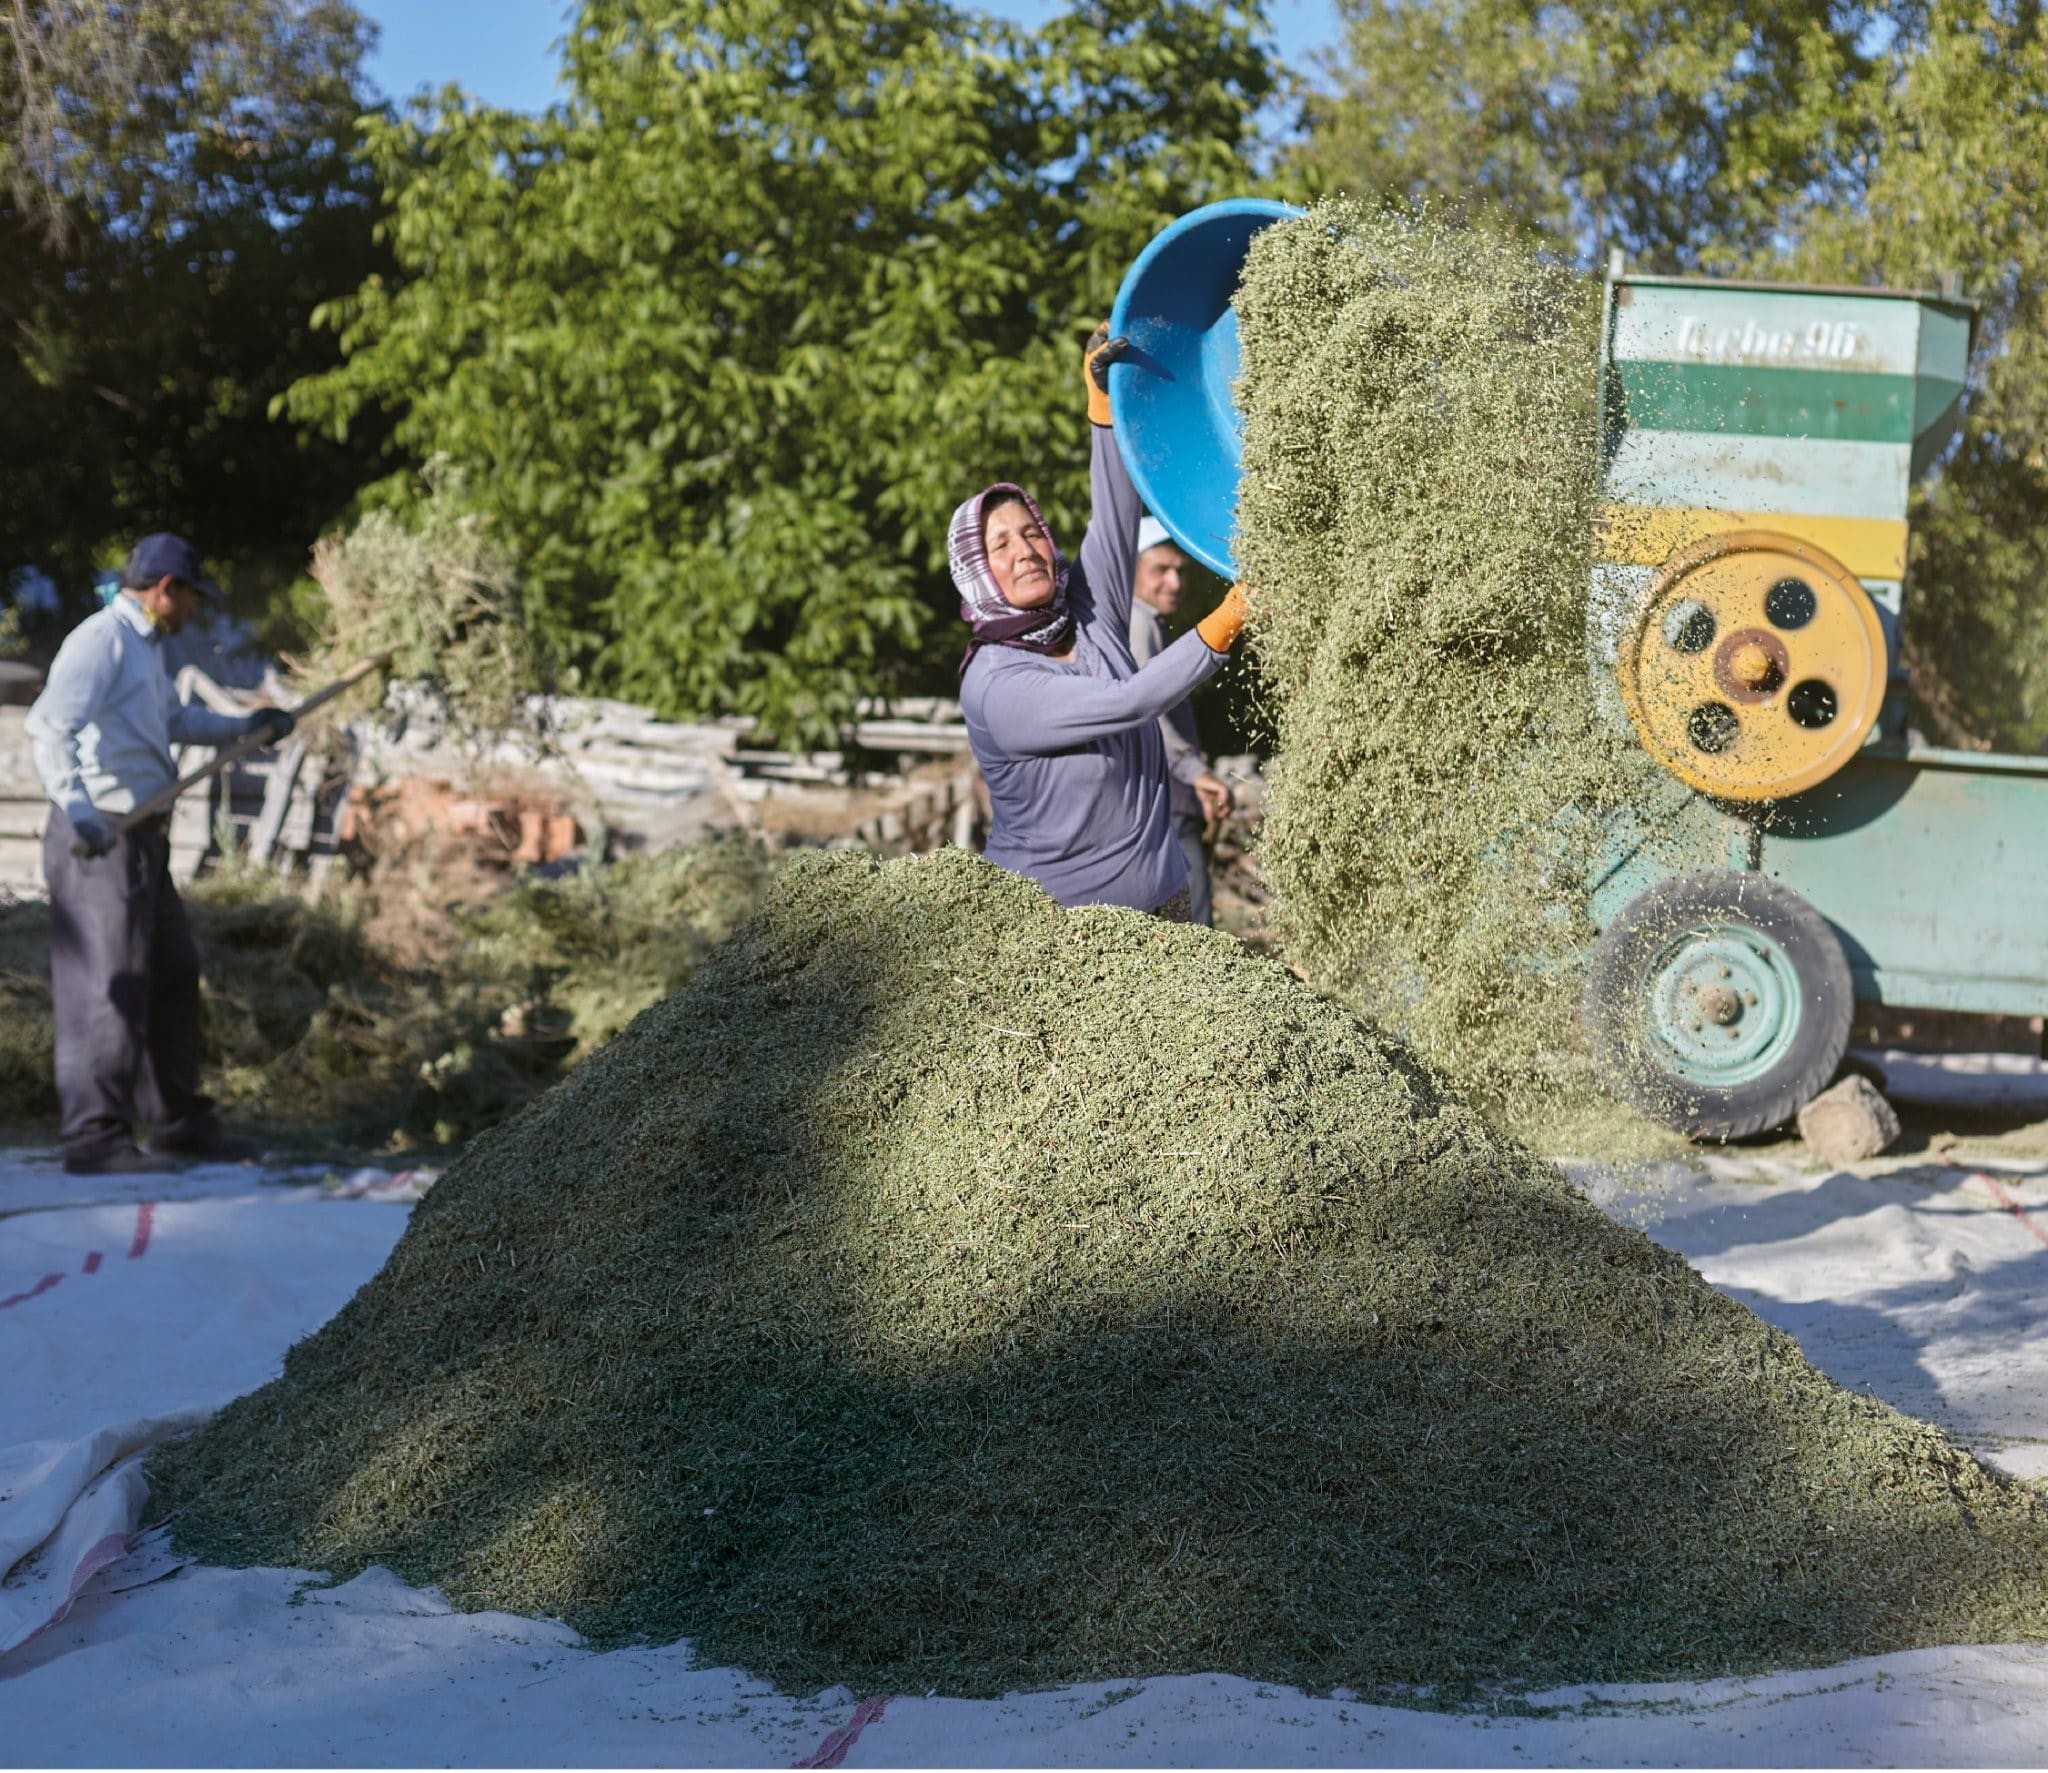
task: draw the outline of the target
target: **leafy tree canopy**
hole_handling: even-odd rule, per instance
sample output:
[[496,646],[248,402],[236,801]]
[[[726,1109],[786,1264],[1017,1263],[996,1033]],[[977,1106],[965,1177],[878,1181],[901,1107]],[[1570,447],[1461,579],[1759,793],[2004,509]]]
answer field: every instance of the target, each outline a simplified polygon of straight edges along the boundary
[[1973,381],[1962,437],[1942,473],[1916,496],[1906,649],[1926,722],[1949,740],[2032,751],[2048,749],[2048,36],[2040,8],[1974,0],[1940,0],[1904,54],[1895,55],[1865,93],[1880,143],[1857,205],[1817,212],[1786,260],[1803,274],[1820,279],[1924,288],[1954,269],[1983,306]]
[[1610,243],[1678,269],[1721,260],[1837,190],[1862,146],[1854,97],[1872,72],[1873,8],[1840,0],[1786,0],[1767,8],[1740,0],[1618,0],[1604,5],[1556,4],[1549,0],[1340,0],[1346,51],[1328,64],[1334,88],[1315,103],[1303,163],[1325,183],[1359,192],[1467,203],[1478,199],[1601,261]]
[[345,0],[13,0],[0,14],[0,180],[15,216],[40,222],[46,237],[59,242],[98,226],[163,235],[177,232],[210,209],[233,206],[283,146],[345,146],[360,103],[358,81],[371,30]]
[[345,0],[22,0],[0,7],[0,461],[6,464],[9,497],[0,501],[0,570],[35,561],[76,590],[86,570],[150,528],[188,532],[253,608],[302,572],[311,540],[367,476],[368,435],[351,450],[301,436],[269,408],[289,382],[334,360],[336,345],[307,323],[317,303],[358,283],[377,263],[374,186],[353,159],[370,29]]
[[[329,311],[347,360],[292,390],[290,410],[339,438],[383,412],[412,458],[448,460],[518,555],[532,621],[587,682],[679,712],[747,711],[789,734],[819,731],[875,687],[945,681],[957,641],[944,565],[944,524],[959,499],[998,477],[1032,483],[1071,547],[1086,513],[1080,346],[1142,242],[1184,208],[1249,184],[1257,112],[1276,88],[1255,5],[1178,0],[1096,0],[1030,33],[935,0],[584,0],[567,39],[568,101],[540,118],[442,101],[370,128],[367,151],[387,198],[398,277],[375,277]],[[422,495],[403,473],[383,493],[401,505]]]

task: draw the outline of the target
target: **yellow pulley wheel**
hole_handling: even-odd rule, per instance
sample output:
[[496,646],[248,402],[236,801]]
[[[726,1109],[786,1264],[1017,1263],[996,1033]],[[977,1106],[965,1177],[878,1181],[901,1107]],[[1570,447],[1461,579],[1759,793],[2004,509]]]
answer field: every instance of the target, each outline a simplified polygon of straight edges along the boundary
[[1621,699],[1643,743],[1661,765],[1701,793],[1732,801],[1762,801],[1794,795],[1830,777],[1860,748],[1879,715],[1890,663],[1875,603],[1854,576],[1825,552],[1795,538],[1761,530],[1711,537],[1675,556],[1658,571],[1621,640],[1617,667]]

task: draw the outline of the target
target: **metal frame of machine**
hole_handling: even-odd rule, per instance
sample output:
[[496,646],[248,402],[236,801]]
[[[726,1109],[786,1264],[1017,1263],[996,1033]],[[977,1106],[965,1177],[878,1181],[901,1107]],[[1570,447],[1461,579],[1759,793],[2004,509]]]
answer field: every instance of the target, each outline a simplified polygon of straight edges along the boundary
[[[1906,615],[1907,512],[1911,485],[1934,469],[1959,420],[1976,313],[1953,294],[1630,276],[1614,262],[1605,281],[1601,367],[1604,514],[1588,624],[1594,653],[1646,746],[1691,792],[1692,868],[1650,840],[1617,842],[1594,892],[1595,947],[1584,1006],[1599,1045],[1646,1110],[1698,1136],[1731,1137],[1778,1124],[1830,1081],[1845,1054],[1853,1000],[2024,1016],[2048,1012],[2048,943],[2033,896],[2048,860],[2048,759],[1929,748],[1909,732],[1899,643]],[[1805,732],[1795,722],[1801,689],[1828,719]],[[1771,597],[1797,620],[1781,631],[1770,615]]]

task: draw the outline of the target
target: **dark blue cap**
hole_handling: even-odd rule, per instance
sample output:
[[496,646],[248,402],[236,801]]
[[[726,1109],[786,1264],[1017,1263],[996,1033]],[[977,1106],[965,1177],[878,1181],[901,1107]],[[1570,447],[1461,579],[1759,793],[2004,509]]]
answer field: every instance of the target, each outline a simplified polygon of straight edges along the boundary
[[143,537],[132,550],[121,576],[121,583],[125,588],[140,589],[153,585],[166,575],[192,585],[204,595],[216,601],[224,601],[224,593],[203,571],[198,553],[189,541],[174,534],[162,532]]

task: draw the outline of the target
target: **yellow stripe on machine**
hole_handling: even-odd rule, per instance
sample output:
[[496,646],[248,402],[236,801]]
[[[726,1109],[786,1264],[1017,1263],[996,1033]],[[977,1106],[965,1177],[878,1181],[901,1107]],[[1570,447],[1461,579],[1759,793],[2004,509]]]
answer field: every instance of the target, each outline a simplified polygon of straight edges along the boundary
[[1768,530],[1809,543],[1836,559],[1858,579],[1898,580],[1904,576],[1909,528],[1905,520],[1672,507],[1656,507],[1610,504],[1601,508],[1596,523],[1596,558],[1605,565],[1658,566],[1705,537],[1739,531]]

